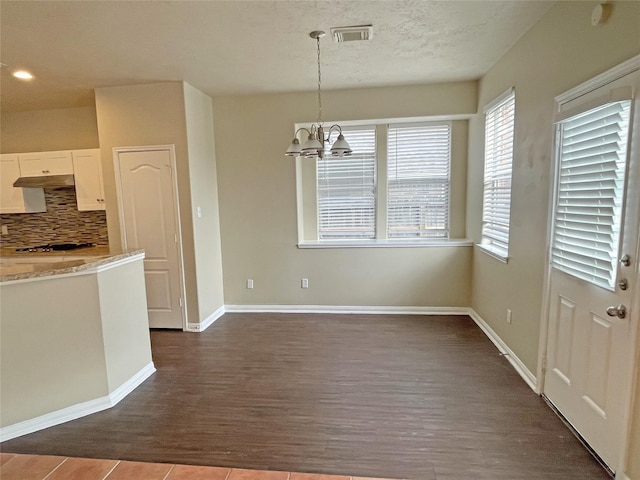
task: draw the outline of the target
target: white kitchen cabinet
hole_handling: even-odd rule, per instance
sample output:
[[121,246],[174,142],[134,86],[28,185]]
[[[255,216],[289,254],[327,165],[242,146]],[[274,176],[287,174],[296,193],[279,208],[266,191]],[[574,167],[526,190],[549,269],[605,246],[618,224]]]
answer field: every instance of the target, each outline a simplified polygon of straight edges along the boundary
[[18,154],[2,154],[0,157],[0,214],[13,213],[33,213],[46,211],[46,206],[44,196],[44,192],[42,188],[19,188],[13,187],[13,183],[21,176]]
[[75,184],[77,204],[78,210],[82,211],[99,210],[105,210],[103,178],[102,173],[100,149],[85,149],[72,151],[73,170],[75,178]]
[[18,154],[21,176],[26,177],[53,175],[73,174],[73,165],[71,151],[52,151],[50,152],[44,152],[24,153]]

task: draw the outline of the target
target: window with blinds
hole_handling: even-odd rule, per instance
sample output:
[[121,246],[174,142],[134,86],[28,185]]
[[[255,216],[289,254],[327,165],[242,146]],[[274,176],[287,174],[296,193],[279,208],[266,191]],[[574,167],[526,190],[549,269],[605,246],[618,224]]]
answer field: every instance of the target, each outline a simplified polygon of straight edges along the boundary
[[449,206],[449,181],[451,150],[451,123],[444,124],[400,125],[389,125],[388,130],[387,170],[388,176],[387,207],[387,238],[413,238],[417,237],[436,238],[448,238]]
[[318,231],[319,239],[375,239],[375,180],[376,148],[375,125],[363,128],[344,128],[343,132],[354,152],[348,157],[332,157],[329,151],[333,138],[327,144],[324,158],[317,160]]
[[481,246],[502,258],[508,258],[509,241],[512,167],[514,138],[515,110],[515,93],[512,89],[487,107],[485,111],[485,154],[483,200]]
[[631,100],[625,100],[604,105],[563,120],[559,124],[558,138],[559,148],[558,196],[553,227],[552,254],[552,266],[559,270],[599,286],[610,289],[614,288],[619,247],[626,164]]

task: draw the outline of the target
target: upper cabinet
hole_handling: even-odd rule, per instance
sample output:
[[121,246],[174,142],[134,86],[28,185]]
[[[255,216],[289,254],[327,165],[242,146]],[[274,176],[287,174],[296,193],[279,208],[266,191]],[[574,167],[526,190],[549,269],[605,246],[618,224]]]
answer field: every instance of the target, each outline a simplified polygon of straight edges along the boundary
[[75,182],[76,194],[78,210],[82,211],[95,210],[105,210],[103,182],[100,149],[87,149],[85,150],[77,150],[71,152]]
[[2,154],[0,157],[0,214],[13,213],[27,213],[46,212],[46,207],[43,188],[19,188],[13,187],[13,183],[21,176],[21,172],[18,155],[12,154]]
[[85,150],[41,152],[12,154],[1,154],[2,168],[0,180],[1,184],[0,213],[30,213],[46,211],[43,188],[14,188],[13,183],[20,177],[33,177],[74,174],[74,178],[78,211],[105,210],[104,191],[100,149],[83,149]]
[[26,177],[49,175],[54,175],[73,174],[74,170],[71,151],[54,151],[52,152],[42,152],[18,154],[20,167],[20,172],[21,176]]

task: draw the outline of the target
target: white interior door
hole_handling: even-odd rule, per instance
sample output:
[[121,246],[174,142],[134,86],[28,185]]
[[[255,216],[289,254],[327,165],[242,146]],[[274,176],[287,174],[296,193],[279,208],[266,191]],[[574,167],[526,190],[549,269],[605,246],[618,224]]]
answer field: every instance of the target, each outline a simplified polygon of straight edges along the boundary
[[116,150],[117,175],[119,176],[119,187],[123,239],[125,248],[132,249],[140,248],[145,250],[144,267],[150,328],[167,328],[184,329],[184,318],[182,294],[183,290],[177,208],[177,194],[173,177],[174,165],[172,148],[167,147],[158,149]]
[[618,467],[626,431],[625,421],[631,395],[630,390],[638,317],[633,302],[637,279],[638,226],[640,185],[638,139],[632,139],[632,131],[638,132],[638,100],[631,100],[640,87],[640,76],[637,70],[623,78],[583,95],[560,111],[557,132],[557,167],[550,258],[549,305],[544,393],[613,471]]

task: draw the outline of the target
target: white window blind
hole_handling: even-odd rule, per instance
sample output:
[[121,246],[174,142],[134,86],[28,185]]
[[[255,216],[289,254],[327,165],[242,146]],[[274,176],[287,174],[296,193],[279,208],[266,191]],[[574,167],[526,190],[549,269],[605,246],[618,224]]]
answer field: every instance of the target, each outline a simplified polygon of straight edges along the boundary
[[511,90],[485,110],[485,157],[482,226],[481,243],[484,247],[503,258],[508,258],[510,219],[512,166],[513,156],[515,109],[515,92]]
[[375,166],[376,162],[375,145],[375,125],[364,128],[342,130],[353,151],[351,156],[340,158],[331,156],[330,152],[331,140],[327,145],[324,158],[317,160],[318,229],[319,239],[353,239],[375,238]]
[[411,238],[416,237],[439,238],[448,238],[450,153],[451,149],[451,130],[450,123],[435,125],[431,124],[415,125],[388,125],[388,147],[387,160],[388,182],[387,205],[387,234],[389,238]]
[[605,288],[614,289],[619,245],[627,154],[630,108],[631,102],[627,100],[606,104],[566,119],[559,124],[559,174],[558,197],[555,213],[552,249],[552,266],[559,270]]

